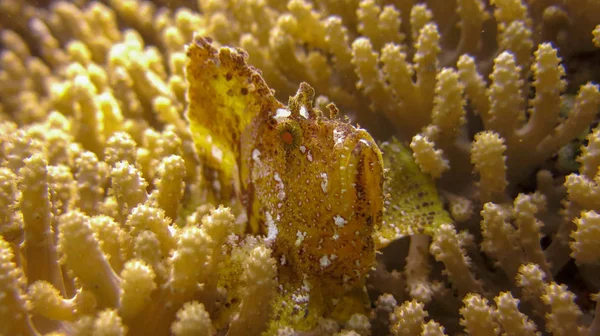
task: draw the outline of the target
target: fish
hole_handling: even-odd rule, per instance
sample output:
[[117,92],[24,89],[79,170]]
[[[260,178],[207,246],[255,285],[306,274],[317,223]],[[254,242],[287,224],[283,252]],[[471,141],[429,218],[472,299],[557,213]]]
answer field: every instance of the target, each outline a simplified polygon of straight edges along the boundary
[[187,48],[188,61],[186,75],[189,83],[187,116],[196,148],[204,167],[204,177],[211,181],[220,201],[234,200],[243,205],[248,219],[250,233],[263,235],[270,244],[275,256],[280,262],[280,276],[292,279],[318,279],[323,286],[339,293],[361,286],[375,262],[375,246],[372,234],[381,226],[383,210],[383,158],[377,143],[366,130],[352,125],[340,117],[336,105],[330,104],[325,112],[313,106],[315,91],[306,83],[301,83],[297,92],[285,105],[277,100],[258,70],[247,63],[248,55],[241,49],[225,47],[216,48],[210,38],[197,36]]

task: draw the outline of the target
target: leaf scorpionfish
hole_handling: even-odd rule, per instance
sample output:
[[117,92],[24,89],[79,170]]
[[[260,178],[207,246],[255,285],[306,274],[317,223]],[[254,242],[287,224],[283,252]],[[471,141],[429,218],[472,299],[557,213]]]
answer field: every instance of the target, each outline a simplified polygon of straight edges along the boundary
[[[296,95],[290,98],[288,107],[277,101],[258,72],[246,63],[247,56],[242,50],[227,48],[215,49],[209,39],[198,37],[188,49],[189,63],[186,72],[190,83],[188,117],[199,154],[207,166],[218,175],[218,184],[223,197],[233,195],[240,199],[246,208],[252,231],[266,234],[275,240],[275,253],[302,273],[327,278],[340,283],[352,283],[362,279],[374,262],[374,246],[371,235],[381,221],[383,205],[383,169],[381,152],[369,133],[340,120],[327,118],[319,109],[313,108],[314,91],[308,84],[302,83]],[[334,105],[328,105],[330,115],[336,116],[337,110]]]
[[314,91],[308,84],[302,83],[296,95],[290,98],[287,106],[277,101],[258,71],[246,63],[247,55],[243,50],[224,47],[216,49],[209,38],[197,37],[187,50],[188,57],[187,74],[189,85],[189,100],[188,117],[196,148],[204,165],[205,175],[213,179],[213,186],[220,195],[220,202],[229,198],[238,199],[246,210],[251,232],[263,234],[271,241],[274,255],[279,261],[279,277],[281,282],[301,284],[307,280],[317,282],[323,290],[341,295],[351,289],[363,287],[366,275],[375,264],[375,249],[372,234],[381,225],[383,205],[383,164],[381,151],[369,133],[335,117],[338,111],[333,104],[328,105],[329,117],[313,106]]
[[[310,331],[321,317],[332,317],[342,320],[357,312],[364,313],[369,301],[364,290],[367,274],[375,264],[375,251],[402,237],[418,233],[430,235],[443,223],[452,222],[439,197],[435,183],[415,162],[409,149],[394,138],[378,146],[367,131],[337,118],[338,110],[332,103],[327,106],[329,117],[313,106],[314,90],[307,84],[302,82],[295,96],[290,98],[287,106],[278,101],[257,70],[247,64],[248,55],[242,50],[224,47],[216,49],[209,38],[197,37],[187,49],[187,78],[189,83],[187,115],[195,145],[203,165],[205,180],[210,181],[218,202],[242,206],[247,216],[250,233],[264,235],[278,261],[279,296],[273,303],[275,320],[270,327],[269,335],[282,326],[293,326],[297,329]],[[388,171],[384,182],[384,165]]]

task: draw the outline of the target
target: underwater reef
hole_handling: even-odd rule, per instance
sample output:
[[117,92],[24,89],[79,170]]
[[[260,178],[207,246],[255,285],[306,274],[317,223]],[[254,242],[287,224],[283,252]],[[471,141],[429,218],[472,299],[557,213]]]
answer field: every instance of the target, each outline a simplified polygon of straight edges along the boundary
[[596,0],[197,0],[114,0],[96,1],[4,0],[0,2],[0,336],[17,335],[299,335],[600,335],[600,87],[600,2]]

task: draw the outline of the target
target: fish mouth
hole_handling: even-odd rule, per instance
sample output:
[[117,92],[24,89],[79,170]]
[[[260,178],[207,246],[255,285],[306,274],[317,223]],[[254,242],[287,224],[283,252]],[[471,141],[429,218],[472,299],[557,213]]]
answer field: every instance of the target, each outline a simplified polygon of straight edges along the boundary
[[339,138],[336,139],[334,130],[334,139],[337,145],[344,146],[341,149],[340,161],[341,183],[346,189],[355,190],[357,199],[375,197],[377,193],[382,195],[383,175],[383,163],[381,151],[373,139],[368,132],[362,129],[354,129],[351,133],[346,136],[341,142]]

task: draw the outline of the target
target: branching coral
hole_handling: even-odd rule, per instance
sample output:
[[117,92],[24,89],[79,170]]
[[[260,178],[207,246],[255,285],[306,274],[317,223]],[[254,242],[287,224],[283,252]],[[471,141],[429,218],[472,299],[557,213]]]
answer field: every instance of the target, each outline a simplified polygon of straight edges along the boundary
[[[113,329],[132,334],[152,332],[167,334],[177,312],[179,321],[171,326],[175,333],[185,334],[185,330],[199,328],[189,319],[207,320],[205,306],[214,315],[219,311],[216,282],[221,263],[226,262],[238,248],[250,252],[237,262],[260,267],[276,263],[262,242],[256,241],[241,242],[235,234],[234,217],[227,207],[213,210],[199,221],[178,229],[152,197],[139,198],[139,193],[146,193],[143,185],[127,189],[118,184],[131,185],[130,181],[141,178],[135,168],[125,161],[118,161],[112,170],[119,170],[110,181],[118,204],[126,204],[126,220],[119,226],[112,217],[102,214],[91,217],[72,206],[54,220],[50,207],[50,193],[64,187],[48,183],[47,172],[53,167],[46,164],[43,153],[36,153],[28,159],[19,171],[19,179],[24,191],[12,204],[21,211],[34,206],[23,218],[21,229],[24,242],[21,248],[2,239],[3,275],[6,297],[14,299],[12,311],[17,315],[11,315],[7,309],[3,316],[2,327],[14,326],[15,330],[2,329],[3,332],[31,334],[50,328],[67,333],[84,323],[100,333]],[[25,281],[14,264],[11,245],[18,249],[23,270],[27,276],[28,294],[23,293],[19,281]],[[240,283],[247,287],[261,282],[274,281],[274,272],[249,276]],[[181,157],[170,157],[163,159],[163,165],[183,168]],[[240,311],[244,319],[233,323],[239,328],[247,328],[256,322]],[[20,315],[24,323],[20,326],[14,323],[14,317]],[[34,316],[31,320],[24,318],[30,315],[18,312],[24,309]],[[161,188],[157,187],[153,195],[160,199]],[[145,319],[152,314],[156,314],[152,324]],[[10,228],[11,221],[7,218],[2,227]],[[53,243],[55,229],[58,233],[57,244]],[[200,300],[204,307],[194,308],[200,303],[191,300]],[[149,249],[148,244],[155,244],[157,250]],[[211,272],[201,272],[211,267]],[[11,192],[9,187],[2,190]],[[3,309],[10,307],[3,304]]]
[[589,297],[600,290],[597,241],[600,209],[599,131],[597,124],[600,96],[594,64],[600,44],[600,19],[595,1],[458,0],[454,1],[295,0],[177,1],[35,1],[1,1],[0,5],[0,334],[113,334],[190,334],[439,335],[460,333],[493,335],[596,334],[600,324]]

